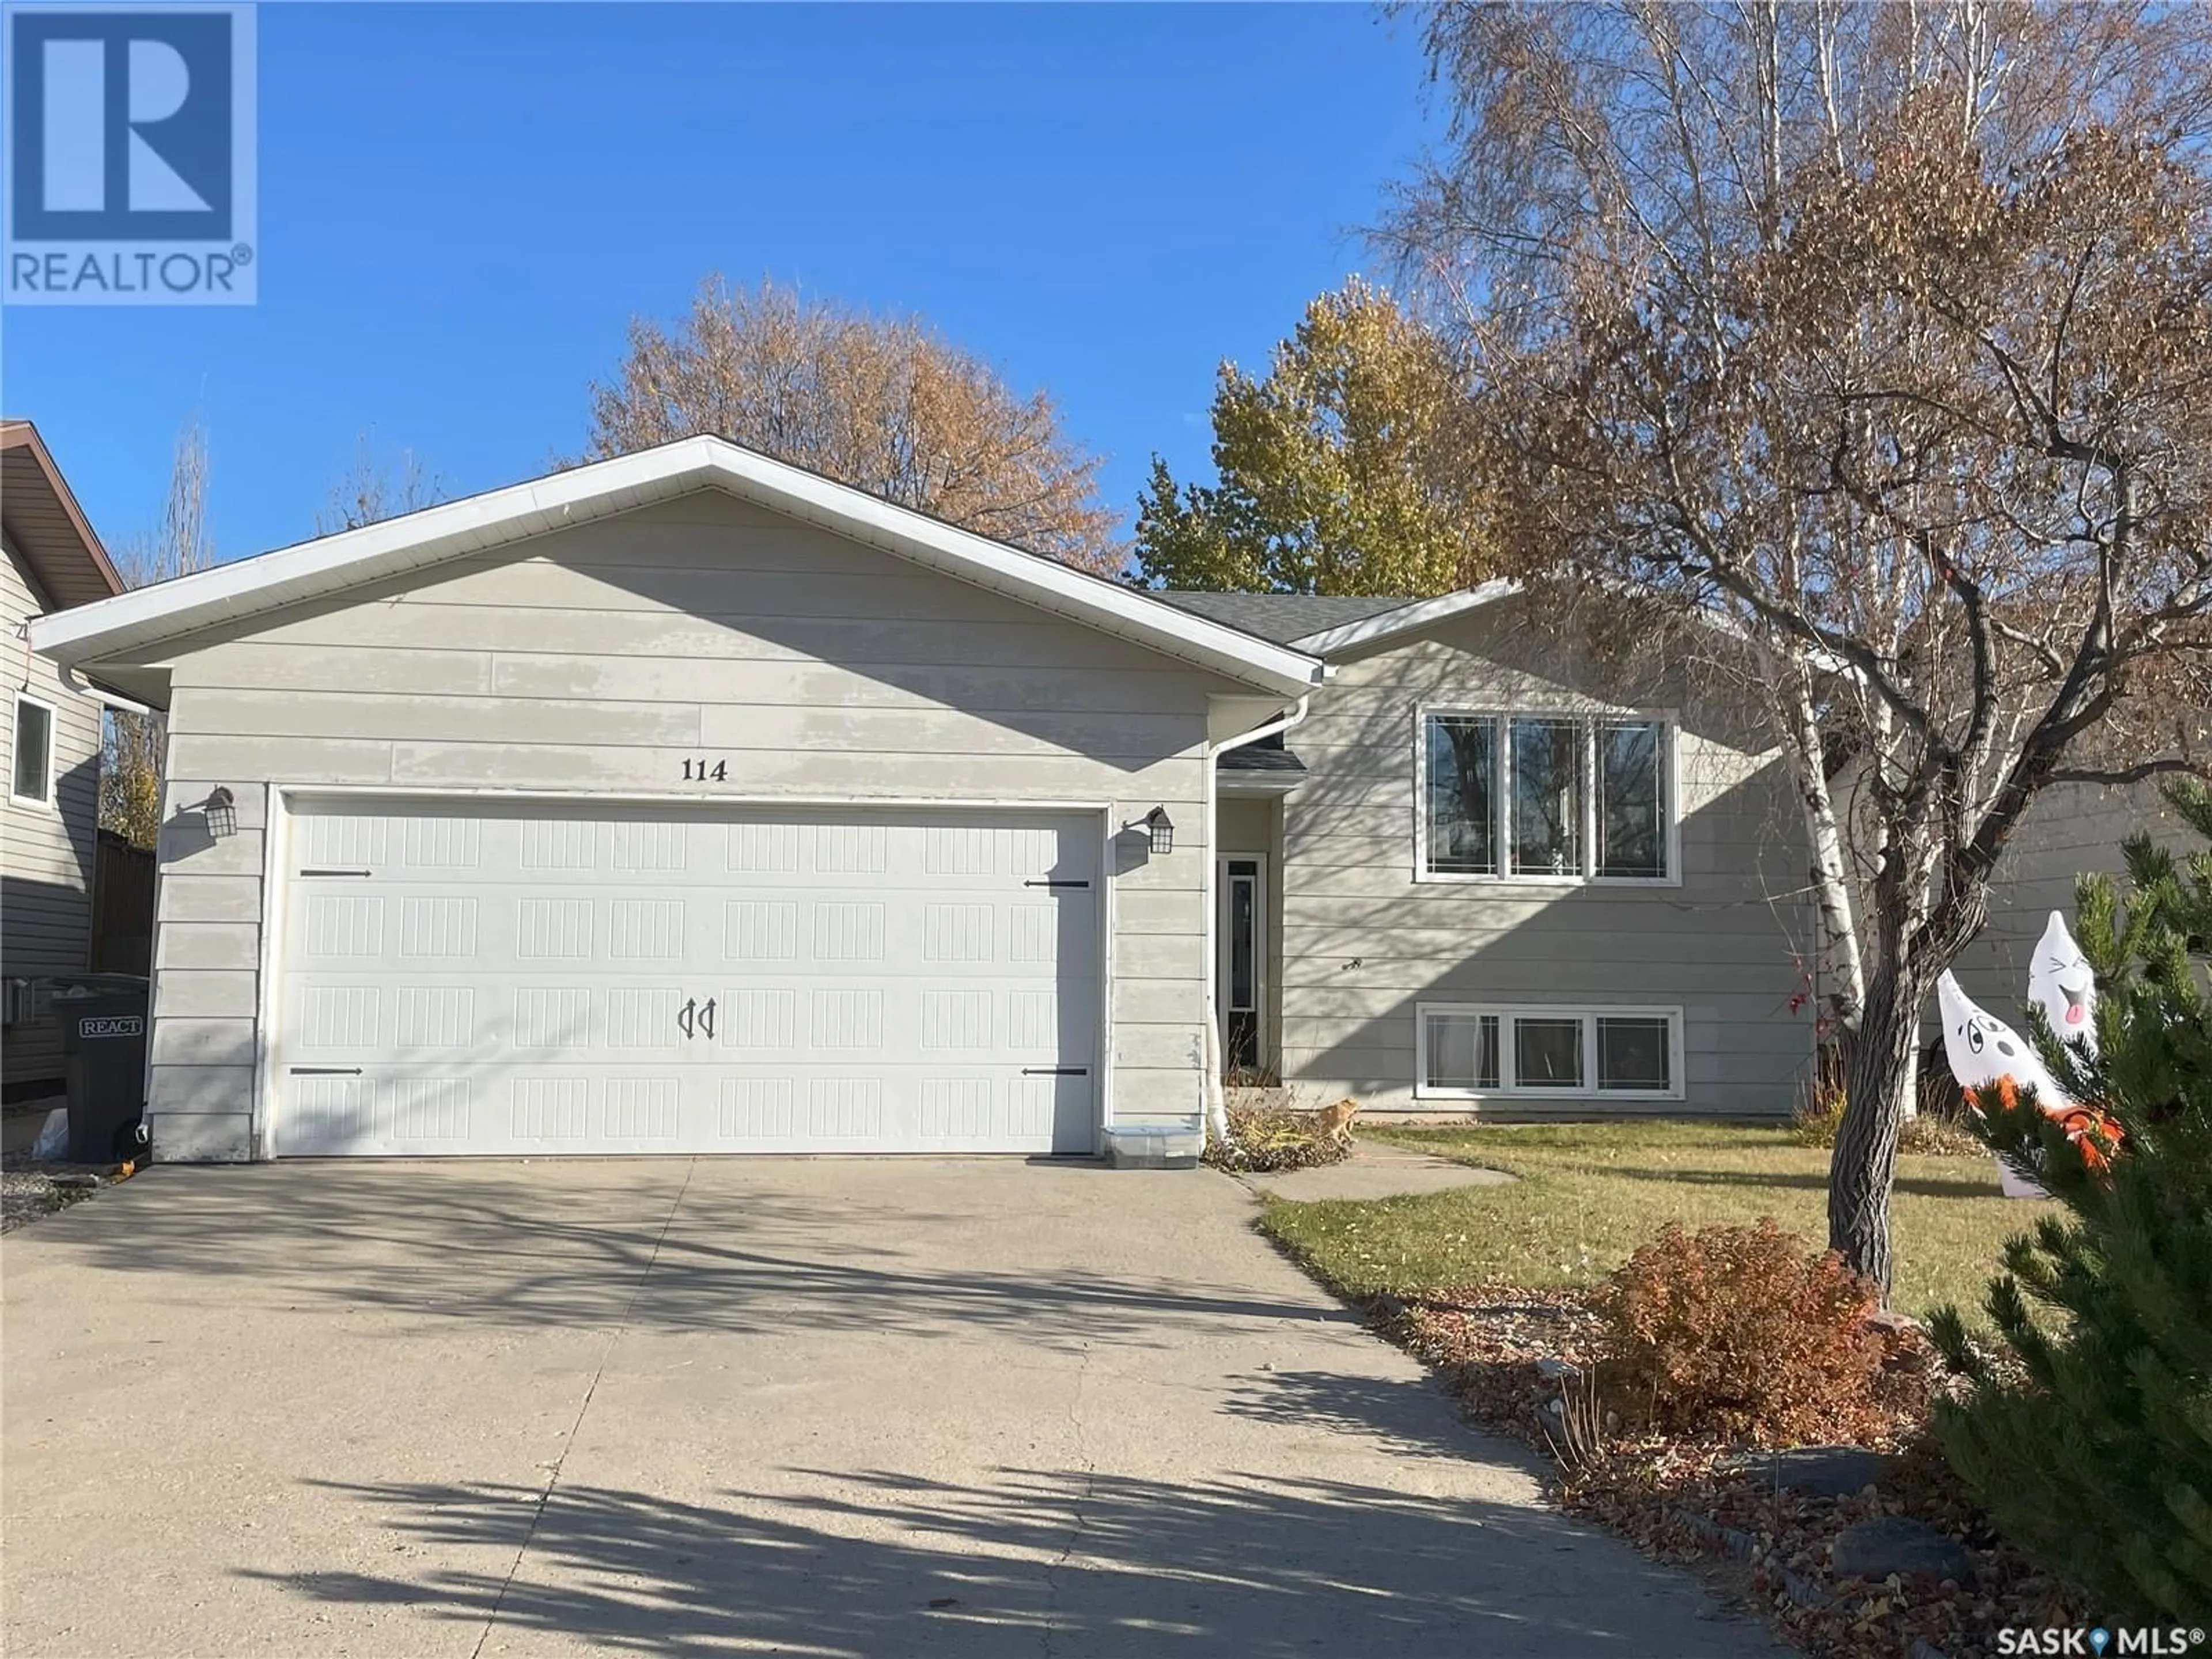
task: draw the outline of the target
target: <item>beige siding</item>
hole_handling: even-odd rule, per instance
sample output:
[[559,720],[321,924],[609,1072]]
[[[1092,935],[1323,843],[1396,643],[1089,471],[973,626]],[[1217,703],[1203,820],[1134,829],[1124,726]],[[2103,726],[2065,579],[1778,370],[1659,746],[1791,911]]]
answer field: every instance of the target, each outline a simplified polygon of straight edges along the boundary
[[[1492,607],[1340,667],[1289,740],[1310,774],[1283,809],[1283,1075],[1287,1085],[1316,1093],[1355,1092],[1374,1108],[1467,1111],[1465,1102],[1415,1102],[1415,1006],[1419,1003],[1679,1006],[1683,1010],[1684,1099],[1675,1103],[1515,1102],[1513,1113],[1587,1115],[1596,1109],[1771,1115],[1787,1112],[1812,1051],[1812,1018],[1790,1007],[1810,917],[1803,901],[1800,823],[1781,766],[1725,714],[1723,701],[1661,684],[1624,696],[1618,678],[1551,640],[1531,637],[1515,606]],[[1415,877],[1417,712],[1423,705],[1529,712],[1666,714],[1675,720],[1680,881],[1646,885],[1418,881]]]
[[2153,783],[2126,789],[2067,785],[2051,788],[2033,805],[2002,860],[1993,885],[1987,923],[1954,968],[1967,994],[2003,1020],[2024,1027],[2027,981],[2033,949],[2054,908],[2063,913],[2071,927],[2075,913],[2075,884],[2081,873],[2101,872],[2119,878],[2124,892],[2123,840],[2139,830],[2179,853],[2197,843]]
[[[89,961],[90,890],[95,857],[101,712],[99,703],[69,689],[51,663],[27,652],[17,624],[45,609],[14,549],[9,548],[0,597],[0,631],[9,653],[6,707],[0,710],[0,768],[10,787],[0,793],[0,873],[4,873],[4,895],[0,895],[0,971],[11,977],[83,970]],[[13,799],[15,697],[20,692],[53,708],[53,802],[44,805],[26,805]],[[8,1028],[0,1036],[0,1073],[9,1085],[61,1078],[59,1024],[49,1020]]]
[[[152,1089],[155,1147],[167,1156],[249,1158],[269,788],[327,785],[676,795],[687,755],[728,763],[727,783],[698,787],[699,798],[1109,803],[1116,826],[1165,804],[1180,828],[1174,855],[1152,860],[1120,842],[1107,1015],[1115,1121],[1192,1123],[1200,1111],[1204,840],[1202,744],[1209,696],[1233,688],[1170,659],[713,493],[702,493],[213,637],[173,659],[171,823],[164,838]],[[211,842],[188,812],[218,782],[237,795],[240,833]]]

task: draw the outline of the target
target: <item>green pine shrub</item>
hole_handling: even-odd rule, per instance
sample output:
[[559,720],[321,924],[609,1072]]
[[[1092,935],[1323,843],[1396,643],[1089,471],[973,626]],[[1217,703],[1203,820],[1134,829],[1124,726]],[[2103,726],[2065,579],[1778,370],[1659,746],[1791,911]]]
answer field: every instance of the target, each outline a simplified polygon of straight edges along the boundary
[[[1935,1427],[1947,1457],[2002,1532],[2047,1570],[2101,1598],[2108,1619],[2155,1616],[2212,1624],[2212,994],[2203,957],[2212,939],[2212,849],[2178,860],[2139,836],[2126,842],[2127,898],[2101,876],[2081,879],[2075,935],[2098,975],[2098,1058],[2062,1044],[2037,1010],[2028,1022],[2051,1076],[2077,1100],[2101,1104],[2118,1129],[2118,1142],[2087,1158],[2028,1098],[1982,1098],[1981,1132],[1993,1149],[2033,1168],[2064,1210],[2008,1244],[1985,1302],[1996,1342],[1978,1341],[1954,1309],[1936,1316],[1930,1333],[1961,1384],[1956,1398],[1937,1402]],[[2212,842],[2212,788],[2185,784],[2167,792],[2185,822]]]

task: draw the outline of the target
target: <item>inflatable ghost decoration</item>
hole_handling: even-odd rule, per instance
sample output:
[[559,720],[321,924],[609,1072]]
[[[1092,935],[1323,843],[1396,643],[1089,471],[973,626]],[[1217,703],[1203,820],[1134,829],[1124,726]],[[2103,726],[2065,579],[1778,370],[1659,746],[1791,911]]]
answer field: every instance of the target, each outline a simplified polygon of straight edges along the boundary
[[2060,912],[2054,910],[2033,951],[2028,981],[2028,997],[2043,1008],[2054,1032],[2065,1041],[2082,1043],[2093,1056],[2099,1048],[2094,1021],[2096,996],[2094,971],[2068,928]]
[[[2008,1025],[1984,1011],[1966,996],[1953,974],[1947,971],[1937,982],[1946,1058],[1961,1089],[1972,1091],[1996,1085],[2002,1078],[2011,1077],[2015,1086],[2033,1085],[2039,1107],[2056,1116],[2074,1104],[2051,1079],[2030,1044]],[[2000,1157],[1996,1159],[2002,1190],[2006,1197],[2034,1198],[2049,1196],[2044,1188]]]
[[2075,1104],[2053,1080],[2037,1055],[2032,1044],[2003,1022],[1987,1013],[1966,997],[1952,973],[1946,971],[1937,984],[1947,1060],[1961,1088],[1978,1090],[2009,1075],[2017,1087],[2034,1087],[2039,1106],[2053,1114]]
[[[2118,1125],[2102,1109],[2077,1103],[2053,1080],[2030,1044],[2011,1028],[1984,1012],[1966,997],[1951,973],[1946,972],[1937,982],[1947,1060],[1960,1087],[1972,1091],[2009,1081],[2013,1088],[2033,1087],[2039,1109],[2062,1127],[2087,1166],[2099,1170],[2109,1167],[2104,1147],[2118,1147],[2122,1138]],[[2002,1185],[2007,1196],[2044,1196],[2044,1190],[2001,1158],[1997,1160]]]

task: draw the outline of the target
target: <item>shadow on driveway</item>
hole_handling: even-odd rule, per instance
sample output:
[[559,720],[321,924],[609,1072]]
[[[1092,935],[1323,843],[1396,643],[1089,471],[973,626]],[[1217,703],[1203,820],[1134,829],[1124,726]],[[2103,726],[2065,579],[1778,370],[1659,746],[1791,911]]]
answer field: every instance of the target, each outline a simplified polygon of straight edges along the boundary
[[[1079,1165],[811,1161],[696,1161],[672,1160],[625,1164],[594,1160],[521,1164],[292,1164],[219,1169],[156,1169],[128,1187],[135,1213],[79,1237],[90,1265],[125,1274],[152,1267],[282,1297],[512,1326],[716,1331],[865,1330],[958,1340],[981,1329],[1019,1332],[1034,1343],[1172,1342],[1178,1328],[1231,1319],[1313,1318],[1310,1298],[1273,1299],[1207,1272],[1205,1251],[1192,1249],[1189,1273],[1161,1279],[1156,1243],[1133,1250],[1114,1233],[1146,1220],[1117,1212],[1118,1199],[1161,1180],[1213,1183],[1211,1173],[1144,1176]],[[1008,1182],[1030,1184],[1021,1203],[1004,1202]]]
[[[441,1601],[440,1617],[481,1625],[496,1605],[495,1646],[522,1652],[752,1649],[823,1655],[1200,1653],[1243,1655],[1526,1653],[1548,1656],[1685,1654],[1638,1617],[1632,1585],[1589,1583],[1574,1564],[1575,1540],[1565,1524],[1529,1512],[1322,1479],[1176,1482],[1011,1469],[989,1486],[831,1470],[792,1470],[794,1479],[834,1495],[805,1498],[732,1491],[701,1504],[605,1486],[557,1491],[538,1519],[528,1556],[511,1583],[484,1575],[415,1579],[333,1574],[295,1580],[290,1588],[331,1603]],[[442,1553],[513,1532],[527,1490],[394,1485],[346,1494],[391,1511],[386,1523]],[[1717,1627],[1698,1652],[1737,1651]]]

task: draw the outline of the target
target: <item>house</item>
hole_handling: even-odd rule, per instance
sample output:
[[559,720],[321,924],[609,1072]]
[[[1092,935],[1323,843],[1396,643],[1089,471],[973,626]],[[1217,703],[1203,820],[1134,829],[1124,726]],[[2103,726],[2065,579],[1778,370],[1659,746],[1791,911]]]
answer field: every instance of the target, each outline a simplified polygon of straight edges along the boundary
[[4,1026],[0,1026],[0,1085],[9,1104],[59,1094],[64,1074],[58,1027],[44,983],[52,975],[85,972],[91,966],[102,731],[102,700],[33,650],[27,636],[31,622],[118,594],[123,584],[33,425],[26,420],[0,420],[0,542],[5,548],[4,625],[8,651],[5,766],[10,781],[0,824],[0,979],[5,979]]
[[1262,746],[1231,749],[1218,763],[1223,1025],[1227,1060],[1318,1101],[1352,1094],[1373,1109],[1523,1117],[1683,1112],[1771,1115],[1789,1111],[1813,1056],[1817,957],[1799,810],[1784,765],[1744,712],[1668,672],[1605,661],[1530,611],[1535,601],[1495,584],[1426,601],[1168,592],[1168,602],[1324,659],[1330,672],[1297,724]]
[[1322,680],[1320,659],[920,515],[714,438],[693,438],[192,574],[33,623],[36,648],[100,685],[169,714],[148,1093],[155,1157],[222,1160],[315,1154],[956,1151],[1082,1153],[1194,1138],[1206,1096],[1212,910],[1212,758],[1285,716]]
[[[1142,592],[1023,553],[714,439],[699,437],[246,560],[37,621],[32,642],[70,672],[170,715],[149,1105],[156,1156],[181,1160],[349,1154],[775,1152],[1087,1153],[1192,1143],[1215,1079],[1277,1078],[1310,1100],[1352,1094],[1376,1109],[1508,1116],[1786,1113],[1812,1063],[1820,987],[1797,805],[1753,709],[1579,639],[1502,584],[1425,600]],[[2074,854],[2039,830],[2007,878],[2037,902]]]

